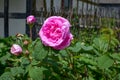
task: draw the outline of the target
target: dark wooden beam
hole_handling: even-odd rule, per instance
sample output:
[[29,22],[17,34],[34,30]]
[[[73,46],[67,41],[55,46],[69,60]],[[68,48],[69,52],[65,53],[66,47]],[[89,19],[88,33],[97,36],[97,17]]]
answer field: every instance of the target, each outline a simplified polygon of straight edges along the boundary
[[[25,19],[26,17],[26,13],[10,13],[8,14],[9,18],[14,19]],[[4,12],[0,12],[0,18],[4,18]]]
[[120,8],[120,4],[113,4],[115,3],[111,4],[101,3],[99,3],[100,6],[107,7],[113,7]]
[[98,3],[94,1],[90,0],[78,0],[84,2],[95,5],[98,5]]
[[4,0],[4,36],[7,37],[9,36],[9,19],[7,18],[9,18],[8,14],[9,14],[8,10],[9,12],[9,0]]
[[[32,0],[26,0],[26,19],[27,17],[28,16],[32,14]],[[29,35],[30,35],[29,33],[29,29],[30,30],[28,25],[26,23],[26,34]]]
[[9,18],[14,19],[26,19],[26,13],[9,13]]

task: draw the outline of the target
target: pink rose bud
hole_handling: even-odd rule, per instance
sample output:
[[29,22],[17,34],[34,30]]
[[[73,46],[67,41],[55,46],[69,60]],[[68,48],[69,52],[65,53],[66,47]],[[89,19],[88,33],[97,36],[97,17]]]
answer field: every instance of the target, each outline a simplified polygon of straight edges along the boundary
[[28,45],[30,42],[28,40],[24,40],[23,44],[26,45]]
[[42,41],[42,42],[44,45],[53,47],[55,49],[60,50],[65,48],[69,46],[71,42],[72,38],[73,40],[73,36],[70,32],[70,29],[69,29],[71,25],[70,24],[68,20],[62,17],[58,16],[54,16],[47,18],[42,26],[42,27],[39,32],[39,35]]
[[26,49],[25,54],[29,54],[29,51],[27,50]]
[[32,15],[31,15],[27,17],[27,24],[29,24],[30,25],[35,23],[36,22],[36,18]]
[[13,44],[11,48],[10,52],[15,55],[18,55],[22,53],[22,49],[19,45],[15,44]]

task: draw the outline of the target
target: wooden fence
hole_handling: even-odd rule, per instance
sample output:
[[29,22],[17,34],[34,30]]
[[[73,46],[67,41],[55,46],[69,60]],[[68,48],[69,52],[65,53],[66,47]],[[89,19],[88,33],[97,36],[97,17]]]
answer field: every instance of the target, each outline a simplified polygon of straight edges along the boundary
[[[44,8],[41,8],[40,11],[36,11],[35,15],[37,19],[37,24],[36,22],[35,29],[33,29],[37,31],[34,31],[34,34],[38,33],[39,30],[43,23],[45,19],[51,16],[62,16],[66,18],[71,22],[72,26],[78,26],[78,28],[94,28],[98,29],[102,27],[109,27],[117,29],[120,29],[120,9],[116,8],[109,8],[97,7],[93,9],[81,9],[80,8],[79,13],[74,9],[70,9],[69,11],[65,11],[61,9],[62,10],[58,10],[53,7],[53,8],[48,11],[49,12],[44,11]],[[120,40],[120,33],[118,35]]]
[[44,20],[50,16],[62,16],[66,18],[72,23],[79,25],[79,27],[98,27],[98,28],[103,26],[108,27],[118,27],[119,29],[120,25],[120,9],[116,8],[106,8],[99,7],[97,8],[93,9],[95,10],[88,9],[90,10],[82,9],[78,10],[80,11],[80,13],[76,13],[78,12],[74,9],[74,10],[72,9],[68,11],[61,10],[57,10],[54,8],[52,8],[52,10],[48,12],[45,12],[43,8],[42,7],[40,11],[36,11],[36,14],[35,15],[37,19],[37,23],[36,27],[38,24],[38,28],[39,27],[43,24]]

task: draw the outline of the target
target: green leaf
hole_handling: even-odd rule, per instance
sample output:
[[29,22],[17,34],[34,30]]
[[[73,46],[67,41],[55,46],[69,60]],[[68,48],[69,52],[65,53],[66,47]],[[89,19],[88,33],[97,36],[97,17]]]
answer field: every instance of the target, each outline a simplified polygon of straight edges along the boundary
[[81,43],[79,42],[77,43],[76,44],[76,45],[72,47],[67,48],[73,52],[79,52],[81,49]]
[[20,74],[24,74],[24,69],[23,69],[20,67],[13,67],[15,68],[11,68],[11,74],[14,76],[16,76]]
[[57,80],[61,80],[61,79],[60,75],[54,72],[52,72],[52,74],[56,79]]
[[113,80],[120,80],[120,72],[118,75],[113,78]]
[[80,57],[80,61],[84,62],[84,64],[97,65],[96,61],[92,59],[82,56]]
[[97,72],[97,67],[96,66],[88,65],[89,68],[94,71]]
[[36,65],[40,63],[40,61],[36,61],[34,58],[31,63],[31,65]]
[[93,48],[94,47],[90,46],[85,47],[87,46],[82,46],[82,49],[86,51],[94,50],[93,49]]
[[94,49],[93,48],[94,53],[99,56],[101,55],[98,50]]
[[25,57],[22,57],[21,60],[21,66],[25,67],[29,65],[30,63],[29,59]]
[[46,70],[45,68],[41,67],[42,68],[38,67],[31,67],[29,70],[30,79],[31,78],[34,80],[43,80],[43,71]]
[[99,68],[104,69],[108,68],[112,66],[114,62],[111,58],[106,55],[102,55],[104,56],[98,57],[97,62],[98,60],[98,66]]
[[100,38],[95,38],[93,41],[93,47],[98,51],[101,53],[106,53],[108,49],[108,43]]
[[92,77],[94,76],[90,76],[89,75],[88,80],[96,80]]
[[34,50],[32,55],[34,59],[35,58],[36,60],[40,60],[41,61],[42,60],[47,56],[48,52],[46,47],[42,45],[43,44],[39,41],[35,43],[37,44],[35,45],[33,50]]
[[65,57],[69,56],[68,55],[67,51],[65,50],[60,50],[60,54]]
[[3,48],[4,48],[6,47],[7,46],[3,44],[5,43],[0,43],[0,49]]
[[5,54],[7,55],[1,57],[0,60],[0,61],[2,64],[6,64],[6,59],[7,61],[10,57],[11,56],[10,53]]
[[0,76],[0,80],[15,80],[15,79],[10,72],[6,72],[4,73]]
[[112,58],[120,61],[120,54],[115,53],[110,55]]

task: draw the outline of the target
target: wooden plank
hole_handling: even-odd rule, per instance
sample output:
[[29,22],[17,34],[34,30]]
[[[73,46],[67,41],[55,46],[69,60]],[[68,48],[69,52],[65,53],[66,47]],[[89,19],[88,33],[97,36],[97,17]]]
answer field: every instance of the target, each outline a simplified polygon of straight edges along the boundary
[[[32,0],[26,0],[26,17],[32,14]],[[26,23],[26,31],[25,31],[28,36],[29,34],[29,30],[30,30],[28,25]]]
[[104,3],[111,4],[120,4],[120,0],[99,0],[100,5],[101,3],[106,4]]

